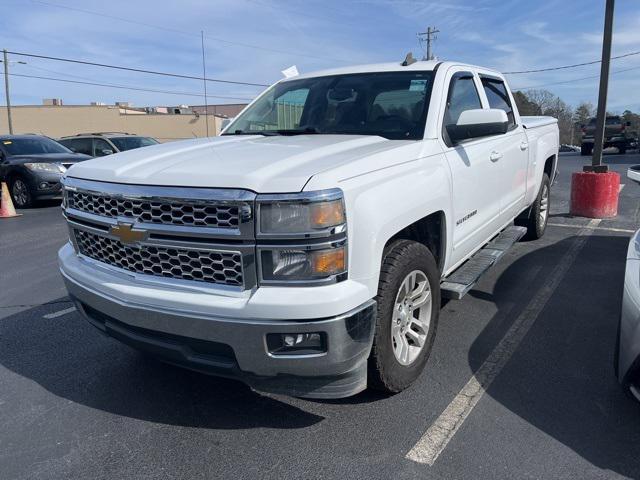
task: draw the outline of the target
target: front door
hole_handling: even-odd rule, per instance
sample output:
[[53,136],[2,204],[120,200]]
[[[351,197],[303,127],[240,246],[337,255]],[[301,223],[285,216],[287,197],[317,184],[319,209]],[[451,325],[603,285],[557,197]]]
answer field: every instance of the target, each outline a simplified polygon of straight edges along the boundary
[[479,81],[473,73],[465,71],[448,72],[449,82],[448,95],[443,117],[442,139],[447,161],[451,171],[452,182],[453,238],[453,250],[451,254],[452,265],[457,264],[472,251],[483,244],[488,238],[500,228],[500,214],[502,185],[501,164],[494,156],[495,138],[489,137],[464,141],[454,145],[450,141],[446,132],[447,125],[456,123],[460,114],[466,110],[483,108],[479,93]]

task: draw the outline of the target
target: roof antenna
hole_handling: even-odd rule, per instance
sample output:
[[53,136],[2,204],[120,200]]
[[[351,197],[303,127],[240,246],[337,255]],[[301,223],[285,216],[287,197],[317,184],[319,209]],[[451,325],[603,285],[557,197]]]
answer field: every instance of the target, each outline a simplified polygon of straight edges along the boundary
[[401,66],[408,66],[414,63],[416,63],[417,60],[414,58],[412,52],[409,52],[406,56],[404,61],[401,64]]

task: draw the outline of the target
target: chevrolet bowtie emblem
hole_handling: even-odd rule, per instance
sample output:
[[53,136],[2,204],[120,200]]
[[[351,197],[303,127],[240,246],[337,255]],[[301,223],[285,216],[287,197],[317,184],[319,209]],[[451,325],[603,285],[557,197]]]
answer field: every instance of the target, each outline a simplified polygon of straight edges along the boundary
[[133,228],[133,224],[127,223],[120,223],[120,222],[116,225],[111,226],[110,231],[111,234],[119,238],[120,241],[124,244],[129,244],[141,241],[146,240],[148,236],[148,232],[145,230],[137,230]]

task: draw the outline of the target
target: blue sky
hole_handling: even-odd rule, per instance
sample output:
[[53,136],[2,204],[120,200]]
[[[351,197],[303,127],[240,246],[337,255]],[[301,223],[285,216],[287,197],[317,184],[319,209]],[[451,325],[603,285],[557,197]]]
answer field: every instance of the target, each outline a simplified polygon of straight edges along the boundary
[[[477,0],[341,0],[182,0],[178,2],[143,0],[80,1],[70,0],[1,0],[0,47],[10,50],[193,75],[202,74],[200,32],[204,29],[208,77],[268,84],[280,78],[280,71],[294,63],[303,72],[336,66],[402,60],[408,51],[423,55],[415,34],[431,24],[441,30],[434,48],[439,58],[489,66],[504,71],[523,70],[591,61],[600,58],[604,0]],[[60,97],[67,104],[86,104],[92,101],[129,101],[138,106],[202,103],[202,82],[141,74],[34,59],[24,59],[28,65],[12,64],[12,73],[105,83],[197,94],[193,96],[139,92],[16,77],[11,78],[13,104],[39,104],[43,98]],[[599,64],[554,72],[508,76],[512,87],[542,86],[574,106],[582,100],[597,103],[597,78],[550,85],[599,74]],[[612,61],[612,71],[633,69],[610,77],[609,111],[640,110],[640,55]],[[640,50],[640,3],[636,0],[617,0],[615,21],[613,56]],[[208,83],[209,94],[250,100],[261,88]],[[237,100],[211,97],[210,103],[229,103]]]

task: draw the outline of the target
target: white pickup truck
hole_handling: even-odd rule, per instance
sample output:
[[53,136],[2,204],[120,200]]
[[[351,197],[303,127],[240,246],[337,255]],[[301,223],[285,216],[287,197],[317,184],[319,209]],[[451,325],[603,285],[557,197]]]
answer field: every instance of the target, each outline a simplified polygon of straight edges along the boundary
[[520,116],[503,75],[488,69],[451,62],[426,62],[381,64],[338,69],[284,79],[263,92],[217,137],[163,144],[83,162],[69,169],[64,179],[63,207],[71,239],[59,252],[59,265],[71,298],[88,321],[104,333],[171,364],[244,381],[255,389],[304,397],[331,398],[350,396],[369,386],[395,393],[409,386],[423,370],[434,341],[442,297],[461,298],[485,270],[523,235],[534,240],[544,234],[549,210],[550,186],[555,176],[559,142],[555,118]]

